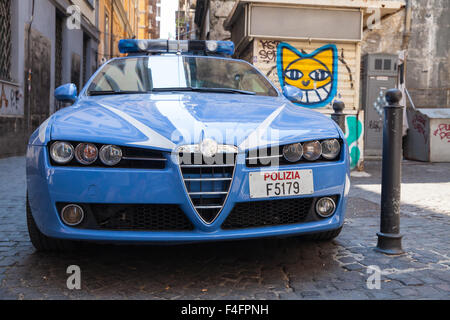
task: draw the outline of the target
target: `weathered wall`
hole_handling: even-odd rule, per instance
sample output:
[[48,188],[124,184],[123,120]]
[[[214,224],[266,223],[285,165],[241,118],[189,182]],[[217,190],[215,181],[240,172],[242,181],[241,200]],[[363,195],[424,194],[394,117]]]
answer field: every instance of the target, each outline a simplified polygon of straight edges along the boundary
[[209,39],[216,40],[229,40],[231,37],[230,32],[225,30],[223,24],[225,20],[228,16],[232,9],[235,2],[235,0],[210,0],[210,26]]
[[[411,30],[407,54],[406,85],[412,97],[416,107],[450,107],[450,0],[409,0],[411,5]],[[402,49],[405,15],[405,9],[383,20],[379,29],[365,30],[362,45],[362,53],[373,53],[377,52],[396,53]]]
[[385,18],[384,18],[380,24],[374,25],[372,29],[365,29],[363,33],[363,38],[361,44],[361,50],[362,54],[371,53],[390,53],[394,54],[402,49],[402,43],[404,27],[405,14],[405,10],[402,10]]
[[421,107],[450,107],[450,1],[446,0],[414,0],[412,3],[412,23],[411,38],[408,51],[407,76],[407,86],[413,96],[416,106]]
[[[30,39],[31,44],[32,74],[31,103],[29,108],[27,101],[27,42],[28,36],[27,27],[31,14],[31,1],[11,1],[11,8],[11,71],[11,78],[8,82],[0,81],[0,157],[23,154],[26,148],[26,143],[31,132],[36,128],[51,114],[55,111],[55,102],[53,93],[55,86],[55,25],[56,15],[55,2],[50,0],[36,0]],[[73,52],[80,56],[80,69],[77,74],[82,74],[81,66],[83,66],[83,30],[68,30],[64,23],[63,36],[63,57],[62,78],[63,82],[69,82],[71,78],[71,57]],[[91,49],[88,56],[86,69],[92,72],[96,62],[95,51]],[[64,6],[68,6],[70,2],[61,0],[59,2]],[[28,128],[26,119],[30,119]],[[92,49],[92,38],[89,45]]]

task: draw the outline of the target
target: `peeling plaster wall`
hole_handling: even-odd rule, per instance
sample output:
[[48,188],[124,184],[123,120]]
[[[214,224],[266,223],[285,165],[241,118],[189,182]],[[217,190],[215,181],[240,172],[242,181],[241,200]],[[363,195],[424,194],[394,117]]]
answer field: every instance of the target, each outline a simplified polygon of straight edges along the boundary
[[[431,108],[436,107],[441,108],[450,107],[450,0],[408,0],[411,4],[411,31],[407,54],[406,85],[416,106],[420,108]],[[365,30],[362,43],[362,54],[381,52],[395,54],[402,49],[405,15],[405,9],[388,17],[381,22],[381,29]]]
[[361,44],[361,52],[363,55],[367,53],[396,53],[402,49],[402,43],[404,28],[405,10],[402,10],[385,18],[378,26],[374,26],[373,30],[365,29],[363,33],[363,38]]
[[412,27],[408,53],[407,74],[406,84],[413,97],[413,99],[417,107],[450,107],[450,1],[446,0],[414,0],[412,3]]
[[235,0],[210,0],[210,18],[209,16],[210,22],[210,26],[209,39],[216,40],[230,40],[231,36],[230,32],[225,30],[223,24],[226,19],[234,6]]

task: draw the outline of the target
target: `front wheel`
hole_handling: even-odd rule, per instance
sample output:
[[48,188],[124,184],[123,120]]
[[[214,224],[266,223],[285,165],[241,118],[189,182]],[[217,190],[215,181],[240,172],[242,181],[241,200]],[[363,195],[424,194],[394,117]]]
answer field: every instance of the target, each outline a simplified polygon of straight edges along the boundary
[[50,252],[62,252],[71,251],[75,248],[75,244],[73,241],[57,239],[52,238],[48,237],[41,232],[38,228],[32,215],[31,210],[28,199],[28,194],[27,196],[26,209],[27,223],[28,231],[30,239],[33,245],[37,251]]

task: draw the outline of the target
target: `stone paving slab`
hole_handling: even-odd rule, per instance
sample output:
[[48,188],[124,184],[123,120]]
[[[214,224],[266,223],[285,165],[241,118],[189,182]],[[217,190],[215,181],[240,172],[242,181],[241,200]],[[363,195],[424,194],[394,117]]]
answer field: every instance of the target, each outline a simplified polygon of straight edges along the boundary
[[[450,216],[449,212],[450,190],[443,189],[450,180],[450,164],[428,164],[409,162],[403,164],[403,185],[411,183],[418,185],[426,184],[427,193],[403,194],[401,230],[404,235],[405,255],[392,257],[373,251],[379,226],[379,197],[377,186],[380,182],[380,162],[366,162],[366,175],[353,176],[346,222],[341,235],[332,242],[311,242],[301,238],[269,239],[168,246],[145,246],[85,245],[77,252],[69,254],[50,254],[36,253],[28,239],[25,217],[25,161],[23,157],[0,159],[0,299],[450,299]],[[66,286],[68,265],[80,265],[82,279],[81,290],[69,290]],[[381,289],[368,289],[367,284],[369,266],[377,266],[381,271]]]

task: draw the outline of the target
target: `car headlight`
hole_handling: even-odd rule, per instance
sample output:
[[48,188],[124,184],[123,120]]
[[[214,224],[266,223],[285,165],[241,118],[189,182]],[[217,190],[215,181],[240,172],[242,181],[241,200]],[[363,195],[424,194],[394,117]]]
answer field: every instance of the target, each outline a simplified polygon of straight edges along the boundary
[[323,141],[322,141],[321,145],[322,149],[322,156],[326,159],[330,160],[335,158],[339,155],[340,151],[340,144],[338,140],[336,139],[328,139]]
[[303,154],[303,151],[301,143],[294,143],[296,144],[291,144],[283,146],[283,155],[286,160],[290,162],[296,162],[300,160]]
[[74,155],[74,149],[72,145],[70,143],[66,142],[57,141],[52,144],[50,150],[50,155],[53,160],[59,164],[64,164],[69,162],[73,159]]
[[86,165],[89,165],[93,163],[97,160],[98,156],[98,151],[97,147],[93,144],[89,143],[82,143],[78,144],[75,150],[75,157],[79,163]]
[[122,150],[118,146],[112,145],[105,145],[101,147],[100,152],[100,159],[104,164],[109,166],[113,166],[117,164],[121,161],[122,157]]
[[303,145],[303,156],[306,160],[313,161],[317,160],[321,155],[322,151],[322,147],[320,142],[318,141],[308,141],[310,142],[305,142]]

